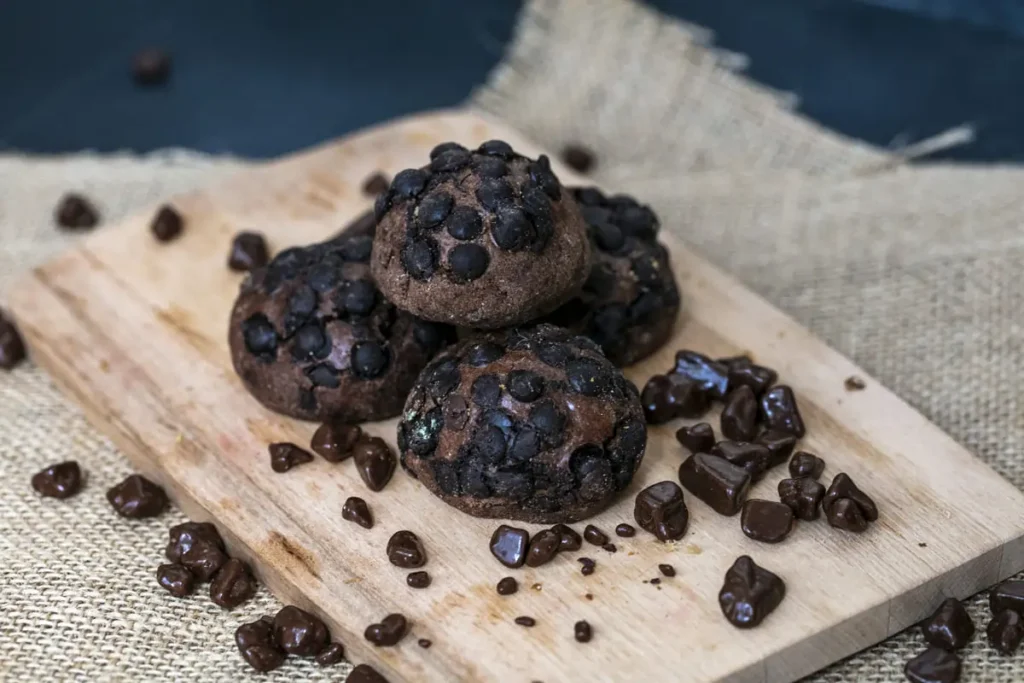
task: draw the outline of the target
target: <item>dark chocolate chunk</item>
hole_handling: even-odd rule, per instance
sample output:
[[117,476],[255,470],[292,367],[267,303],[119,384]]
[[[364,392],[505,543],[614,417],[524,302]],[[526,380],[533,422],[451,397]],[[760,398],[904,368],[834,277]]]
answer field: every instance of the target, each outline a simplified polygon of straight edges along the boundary
[[468,282],[479,278],[486,272],[489,262],[488,252],[478,244],[458,244],[448,253],[448,263],[453,279],[457,282]]
[[989,644],[999,653],[1005,655],[1011,655],[1016,651],[1024,637],[1024,617],[1019,613],[1009,608],[996,613],[987,626],[987,635]]
[[951,651],[964,648],[974,635],[975,627],[969,614],[961,602],[954,598],[946,598],[939,607],[921,626],[924,639],[929,645]]
[[233,239],[228,260],[228,268],[234,271],[247,272],[266,265],[270,259],[266,242],[262,234],[248,231],[244,231],[237,234]]
[[418,568],[423,566],[427,560],[426,552],[422,543],[416,534],[407,530],[401,530],[394,533],[388,541],[386,550],[389,561],[394,565],[403,568]]
[[866,382],[861,378],[857,376],[849,376],[844,382],[844,386],[847,391],[859,391],[866,388]]
[[822,502],[822,508],[830,525],[834,527],[856,532],[860,532],[866,530],[868,522],[877,521],[878,515],[877,507],[871,498],[857,487],[849,476],[844,473],[839,473],[833,480],[826,493]]
[[609,542],[608,536],[594,525],[587,525],[584,531],[583,538],[589,543],[594,545],[603,546]]
[[346,678],[344,683],[388,683],[387,679],[371,666],[366,664],[360,664],[355,666]]
[[195,582],[195,578],[191,572],[183,566],[179,564],[174,563],[172,564],[160,564],[157,570],[157,579],[160,586],[176,597],[181,598],[185,597],[192,593]]
[[10,371],[21,363],[26,357],[26,349],[22,338],[14,322],[7,319],[0,311],[0,370]]
[[778,485],[778,491],[781,502],[791,508],[796,518],[806,521],[816,520],[819,516],[819,506],[825,494],[825,487],[813,479],[802,477],[781,480]]
[[253,596],[256,590],[256,582],[249,571],[248,567],[239,559],[231,558],[223,565],[214,578],[210,585],[210,597],[212,602],[225,609],[233,609]]
[[758,404],[754,393],[749,386],[742,385],[727,394],[721,416],[721,431],[726,438],[735,441],[751,441],[757,434],[757,418]]
[[423,638],[417,640],[418,646],[424,649],[429,649],[433,644],[431,640]]
[[676,576],[676,572],[673,566],[668,564],[659,564],[658,567],[663,576],[668,577],[672,577]]
[[779,606],[785,595],[785,585],[782,579],[773,573],[759,566],[748,556],[740,556],[726,573],[724,583],[719,595],[719,603],[722,611],[728,621],[737,628],[751,628],[757,626],[766,617]]
[[353,374],[357,377],[363,379],[372,379],[381,375],[387,368],[389,361],[388,350],[376,341],[367,341],[355,344],[351,353]]
[[314,615],[295,606],[286,606],[279,611],[273,620],[273,630],[274,638],[281,649],[290,655],[299,656],[314,656],[318,654],[328,645],[329,635],[327,628],[323,621]]
[[269,446],[270,461],[273,471],[280,473],[286,472],[296,466],[310,462],[314,459],[312,454],[292,443],[274,443]]
[[993,614],[1000,612],[1006,609],[1011,609],[1023,615],[1024,615],[1024,581],[1016,580],[1010,580],[1002,583],[993,588],[990,593],[989,600],[990,608]]
[[506,180],[499,178],[487,178],[482,180],[475,194],[481,206],[491,211],[497,211],[499,207],[512,201],[515,196],[511,185]]
[[81,195],[72,193],[62,197],[54,212],[54,219],[58,226],[72,230],[80,230],[94,228],[99,223],[99,215],[97,209],[88,199]]
[[483,230],[483,221],[478,211],[472,207],[459,205],[455,207],[448,216],[445,222],[446,229],[451,236],[457,239],[466,241],[475,239]]
[[472,158],[470,154],[465,150],[451,149],[440,154],[431,160],[430,166],[432,171],[439,173],[448,173],[455,172],[463,168],[469,164]]
[[551,529],[560,535],[560,543],[559,550],[562,552],[579,550],[582,545],[582,538],[574,529],[564,524],[556,524]]
[[436,242],[429,238],[419,238],[408,241],[401,252],[401,261],[404,268],[414,279],[427,280],[432,276],[436,269],[438,259]]
[[794,512],[789,506],[781,502],[756,499],[748,499],[743,506],[741,516],[741,527],[744,534],[753,540],[769,543],[778,543],[785,539],[792,530],[794,521]]
[[680,467],[679,476],[681,485],[722,515],[735,515],[745,500],[751,483],[750,475],[746,470],[733,464],[718,456],[699,453],[691,455]]
[[741,386],[749,387],[755,396],[761,396],[777,379],[777,373],[772,369],[754,364],[744,357],[728,363],[728,388],[730,393]]
[[617,551],[615,544],[609,542],[602,545],[602,549],[608,552],[613,553]]
[[169,242],[175,239],[182,233],[184,226],[184,220],[180,213],[172,207],[168,205],[162,205],[154,217],[150,225],[150,229],[155,238],[160,242]]
[[46,497],[64,499],[75,495],[80,489],[82,480],[80,467],[76,461],[66,461],[46,468],[31,477],[31,485],[37,492]]
[[344,657],[345,651],[343,644],[338,642],[333,642],[324,649],[314,658],[318,666],[323,667],[332,666],[342,661]]
[[615,527],[615,532],[618,536],[627,538],[635,536],[636,532],[636,528],[631,525],[627,523],[621,523]]
[[786,433],[769,430],[764,432],[756,439],[756,443],[761,445],[768,449],[770,456],[769,469],[782,464],[788,460],[796,445],[798,439],[794,436]]
[[745,470],[750,474],[752,483],[758,481],[769,467],[770,463],[770,452],[763,446],[755,443],[726,441],[720,441],[711,450],[711,454],[718,456]]
[[817,456],[808,452],[800,451],[794,455],[789,464],[789,470],[790,474],[793,478],[808,477],[814,479],[818,479],[823,472],[825,465],[825,461]]
[[801,439],[805,433],[805,428],[797,406],[795,396],[791,388],[785,385],[779,385],[770,389],[761,397],[759,414],[762,422],[768,429],[790,434]]
[[353,447],[353,457],[357,470],[365,484],[371,491],[380,491],[386,486],[395,469],[395,457],[390,447],[384,440],[378,437],[365,436]]
[[499,595],[505,596],[515,594],[518,590],[518,583],[514,577],[504,577],[497,583],[496,590]]
[[198,544],[206,544],[224,550],[224,543],[219,533],[213,524],[206,522],[186,522],[170,528],[169,533],[169,541],[165,550],[165,555],[173,563],[180,562],[185,554]]
[[216,540],[204,537],[195,539],[188,549],[181,554],[180,563],[184,566],[201,582],[209,581],[215,577],[229,559],[224,550],[222,542],[218,543],[219,539],[219,533]]
[[581,557],[576,559],[581,565],[581,574],[587,576],[594,573],[596,566],[596,561],[587,557]]
[[171,71],[171,57],[165,50],[157,48],[145,48],[134,55],[132,62],[132,73],[135,83],[141,86],[156,86],[165,84],[169,79]]
[[393,194],[401,198],[411,198],[419,195],[425,187],[429,178],[428,174],[424,171],[419,169],[405,169],[397,174],[392,181],[390,189]]
[[370,280],[360,279],[347,282],[341,290],[337,299],[338,303],[349,315],[360,316],[370,315],[377,303],[378,295],[376,288]]
[[721,400],[725,398],[728,388],[728,366],[696,352],[687,350],[683,350],[676,353],[675,364],[671,374],[681,375],[693,381],[697,386],[714,399]]
[[595,161],[593,153],[589,149],[577,144],[572,144],[567,146],[562,150],[561,157],[563,162],[577,173],[586,174],[593,168]]
[[581,643],[589,642],[592,638],[592,627],[586,620],[580,620],[575,623],[574,628],[574,636],[576,640]]
[[431,583],[431,577],[427,571],[418,571],[412,572],[406,576],[407,585],[413,588],[422,589],[429,587]]
[[366,178],[363,183],[362,187],[362,191],[365,195],[373,197],[385,192],[390,188],[390,182],[385,174],[379,171],[377,171]]
[[281,649],[276,640],[272,623],[265,618],[248,623],[239,626],[235,633],[235,642],[244,660],[257,672],[266,672],[276,669],[285,661],[286,653]]
[[707,453],[711,450],[715,443],[715,436],[712,426],[708,423],[704,422],[687,427],[681,427],[675,434],[677,441],[692,453],[702,452]]
[[957,655],[932,646],[906,663],[904,673],[908,681],[912,683],[954,683],[959,680],[961,669],[961,660]]
[[538,567],[551,561],[556,556],[560,549],[561,541],[561,534],[550,529],[545,529],[535,533],[530,541],[526,559],[526,565],[532,567]]
[[166,494],[162,488],[140,475],[130,475],[120,483],[109,489],[106,494],[107,500],[119,515],[123,517],[137,519],[157,516],[166,508],[168,501]]
[[388,615],[378,623],[370,624],[364,632],[364,638],[377,647],[394,646],[405,636],[408,630],[408,621],[402,614],[394,613]]
[[697,418],[706,413],[709,407],[707,393],[695,382],[681,375],[653,375],[645,385],[641,395],[641,401],[647,422],[651,424],[661,424],[680,417]]
[[357,425],[346,424],[334,421],[329,421],[322,424],[316,431],[311,440],[310,448],[326,460],[333,463],[341,462],[351,456],[355,445],[362,436],[362,429]]
[[506,525],[500,525],[493,534],[490,541],[490,549],[495,558],[504,565],[511,568],[521,567],[526,561],[530,536],[527,530]]
[[527,616],[519,616],[514,619],[514,623],[521,626],[528,627],[532,627],[536,624],[536,620],[534,618]]
[[362,498],[356,497],[349,497],[345,502],[342,508],[342,518],[348,521],[353,522],[367,529],[372,528],[374,523],[372,514],[366,502]]
[[826,517],[830,525],[834,527],[857,533],[865,531],[868,526],[868,522],[864,517],[862,510],[857,506],[855,502],[849,499],[840,499],[831,506],[826,509]]
[[676,540],[684,535],[688,522],[688,511],[684,502],[683,493],[678,485],[670,481],[664,481],[649,486],[637,494],[634,509],[634,519],[641,528],[653,534],[661,541]]

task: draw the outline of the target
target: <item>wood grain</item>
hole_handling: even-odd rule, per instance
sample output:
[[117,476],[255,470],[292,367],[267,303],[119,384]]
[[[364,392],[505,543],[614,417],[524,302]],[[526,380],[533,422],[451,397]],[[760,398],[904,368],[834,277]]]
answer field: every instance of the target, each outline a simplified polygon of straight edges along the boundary
[[[539,569],[507,571],[489,556],[486,543],[496,523],[458,514],[400,472],[381,494],[367,492],[349,462],[334,466],[320,459],[282,475],[271,472],[265,446],[280,439],[306,443],[314,427],[268,413],[248,396],[232,372],[226,346],[226,321],[240,278],[224,267],[229,241],[238,229],[263,230],[275,249],[325,238],[372,203],[359,189],[370,172],[420,165],[433,145],[451,138],[471,145],[496,136],[531,151],[519,135],[472,113],[453,111],[411,117],[257,169],[174,201],[189,221],[182,239],[165,246],[148,236],[148,213],[97,233],[84,245],[31,272],[12,292],[11,305],[35,357],[140,470],[164,484],[189,516],[213,521],[279,597],[322,613],[355,661],[371,661],[395,681],[555,681],[584,680],[791,681],[901,630],[931,611],[945,595],[966,596],[1024,568],[1024,496],[884,388],[778,311],[685,248],[665,227],[686,308],[671,345],[626,373],[638,384],[670,366],[674,350],[687,346],[718,356],[747,351],[795,388],[810,433],[801,446],[827,459],[826,480],[844,470],[878,502],[882,517],[865,535],[833,530],[822,521],[802,524],[781,546],[758,545],[741,534],[738,518],[722,518],[688,494],[692,525],[684,540],[663,546],[644,533],[632,539],[615,539],[620,551],[612,555],[591,546]],[[790,588],[782,606],[759,629],[739,633],[723,620],[715,600],[725,569],[744,552],[783,577]],[[672,434],[681,423],[652,429],[644,465],[626,496],[592,521],[608,532],[631,517],[633,495],[643,486],[675,477],[682,453]],[[426,542],[433,585],[419,592],[405,587],[405,572],[388,564],[383,549],[390,534],[403,527],[416,531]],[[412,618],[412,633],[398,647],[374,649],[361,638],[366,625],[396,610]],[[340,519],[341,504],[349,494],[367,497],[378,523],[369,531]],[[498,597],[493,586],[511,572],[523,587],[516,596]],[[574,642],[573,623],[590,620],[596,634],[590,645]],[[781,470],[755,486],[753,496],[773,498]],[[598,560],[597,572],[584,578],[574,557],[585,554]],[[666,561],[679,573],[656,586],[646,583]],[[852,373],[868,379],[865,391],[847,393],[842,383]],[[394,443],[394,420],[367,427]],[[521,614],[538,619],[531,630],[512,623]],[[430,651],[415,646],[421,636],[434,640]]]

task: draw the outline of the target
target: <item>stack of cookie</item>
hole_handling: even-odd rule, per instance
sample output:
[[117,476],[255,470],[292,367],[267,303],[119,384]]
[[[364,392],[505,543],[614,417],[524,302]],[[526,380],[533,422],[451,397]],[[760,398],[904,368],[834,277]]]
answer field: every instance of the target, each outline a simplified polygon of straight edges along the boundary
[[533,160],[516,153],[506,142],[494,140],[471,150],[452,142],[433,148],[428,166],[401,171],[377,199],[373,213],[325,243],[286,250],[245,280],[231,315],[229,338],[235,369],[251,393],[268,408],[305,420],[356,422],[379,420],[402,414],[398,436],[403,467],[442,499],[471,514],[545,522],[577,520],[598,511],[629,483],[644,454],[646,430],[636,388],[615,368],[646,358],[669,338],[679,309],[679,297],[666,249],[657,242],[658,220],[649,208],[624,195],[607,196],[595,188],[563,188],[545,156]]

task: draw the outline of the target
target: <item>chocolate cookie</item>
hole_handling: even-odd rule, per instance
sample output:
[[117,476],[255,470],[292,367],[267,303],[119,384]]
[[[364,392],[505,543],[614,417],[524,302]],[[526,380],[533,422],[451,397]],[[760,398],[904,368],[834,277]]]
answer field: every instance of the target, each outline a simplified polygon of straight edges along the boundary
[[372,243],[367,236],[338,237],[327,242],[283,251],[265,267],[253,271],[243,283],[230,318],[229,340],[234,368],[254,397],[273,411],[302,419],[321,421],[331,418],[348,423],[384,419],[397,415],[417,375],[435,353],[453,338],[453,328],[416,319],[398,310],[383,298],[371,279],[369,263]]
[[660,226],[654,212],[625,195],[606,196],[595,188],[575,188],[570,190],[579,204],[588,227],[594,255],[592,267],[581,293],[550,315],[546,320],[589,337],[601,345],[607,357],[618,366],[630,365],[652,354],[669,339],[680,307],[680,298],[667,249],[654,239]]
[[550,324],[490,334],[460,343],[440,355],[422,372],[408,399],[397,433],[402,466],[442,500],[469,514],[547,524],[581,520],[603,509],[629,484],[642,459],[646,444],[646,427],[637,389],[604,357],[596,343]]
[[515,153],[505,141],[489,141],[472,152],[453,142],[433,148],[430,165],[421,169],[406,169],[395,176],[388,191],[379,196],[374,210],[378,218],[372,263],[373,274],[383,293],[400,308],[423,318],[475,328],[495,328],[519,324],[549,313],[570,298],[582,286],[590,269],[590,250],[586,228],[574,198],[563,189],[544,155],[535,161]]

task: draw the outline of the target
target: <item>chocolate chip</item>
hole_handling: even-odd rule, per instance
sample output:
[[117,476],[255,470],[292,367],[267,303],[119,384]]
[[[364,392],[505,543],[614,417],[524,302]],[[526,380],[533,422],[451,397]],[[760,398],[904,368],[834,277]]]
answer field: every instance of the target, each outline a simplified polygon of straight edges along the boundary
[[217,605],[226,609],[233,609],[253,596],[256,590],[256,583],[245,564],[240,560],[232,558],[225,563],[213,580],[210,586],[210,599]]
[[269,451],[271,463],[271,468],[278,473],[284,473],[296,466],[310,462],[314,459],[312,454],[292,443],[274,443],[269,446]]
[[682,491],[678,485],[670,481],[664,481],[649,486],[638,493],[634,504],[634,519],[641,528],[653,534],[661,541],[677,540],[685,534],[688,522],[688,511],[685,505]]
[[278,341],[278,336],[273,326],[264,314],[255,314],[241,323],[245,346],[249,352],[268,362],[275,360]]
[[497,212],[497,216],[491,230],[492,238],[501,249],[508,251],[519,251],[528,247],[534,236],[534,228],[527,215],[521,209],[510,206],[500,206]]
[[795,454],[789,464],[789,472],[793,478],[808,477],[814,479],[818,479],[824,470],[825,464],[824,460],[813,454],[801,451]]
[[1005,655],[1011,655],[1016,651],[1024,637],[1024,617],[1019,613],[1009,609],[997,612],[987,626],[987,635],[989,644],[999,653]]
[[372,174],[365,179],[362,185],[362,192],[368,196],[375,197],[380,194],[386,192],[390,186],[390,182],[386,176],[379,171]]
[[711,454],[718,456],[737,466],[741,467],[750,474],[752,483],[760,479],[768,468],[770,463],[770,453],[765,447],[758,444],[744,442],[720,441],[711,450]]
[[779,385],[769,390],[761,397],[760,406],[760,419],[768,429],[790,434],[801,439],[805,434],[805,427],[798,409],[795,397],[791,388],[785,385]]
[[428,561],[423,544],[415,533],[407,530],[401,530],[394,533],[388,541],[386,550],[389,561],[394,565],[403,568],[416,568],[421,567]]
[[157,570],[157,579],[160,586],[176,597],[181,598],[185,597],[191,594],[194,588],[195,578],[190,571],[180,564],[160,564]]
[[757,438],[756,443],[761,445],[768,449],[770,455],[769,462],[769,468],[785,463],[789,458],[793,451],[797,442],[797,438],[793,435],[775,431],[769,430],[764,432]]
[[489,256],[486,249],[476,244],[459,244],[450,250],[448,257],[448,264],[455,282],[464,283],[478,279],[485,273],[489,264]]
[[567,146],[562,150],[561,157],[563,162],[577,173],[586,174],[593,168],[595,162],[593,153],[589,149],[577,144],[572,144]]
[[676,576],[676,572],[673,566],[668,564],[659,564],[658,567],[663,576],[668,577],[672,577]]
[[496,592],[500,595],[505,596],[515,594],[518,590],[518,582],[512,577],[504,577],[496,584]]
[[336,642],[330,644],[315,657],[315,661],[319,667],[324,667],[332,666],[342,661],[344,657],[345,651],[343,644]]
[[714,399],[721,400],[725,398],[728,388],[728,367],[724,364],[693,351],[683,350],[676,353],[674,368],[671,373],[688,378]]
[[576,559],[581,565],[581,574],[587,576],[594,573],[596,566],[596,561],[587,557],[581,557]]
[[432,161],[437,157],[446,152],[453,151],[467,151],[465,147],[460,144],[453,141],[437,144],[429,153],[429,157]]
[[372,529],[374,522],[372,514],[366,502],[362,498],[356,497],[349,497],[342,506],[342,518],[348,521],[353,522],[367,529]]
[[360,279],[346,282],[336,298],[340,308],[350,315],[363,316],[371,314],[378,301],[378,292],[373,283],[364,279]]
[[152,86],[163,85],[169,78],[171,70],[171,57],[166,51],[156,48],[148,48],[142,50],[135,55],[132,61],[132,72],[135,83],[142,86]]
[[399,172],[392,181],[390,189],[393,194],[400,198],[410,198],[418,196],[426,186],[429,177],[427,173],[419,169],[406,169]]
[[345,424],[335,421],[329,421],[322,424],[316,431],[311,440],[310,448],[326,460],[333,463],[341,462],[351,456],[355,445],[362,436],[362,429],[357,425]]
[[237,234],[233,239],[228,260],[228,269],[241,272],[250,271],[266,265],[269,259],[268,248],[264,237],[260,233],[244,231]]
[[436,270],[438,249],[436,243],[430,237],[424,237],[411,240],[406,243],[401,254],[402,265],[412,278],[419,280],[428,280]]
[[704,422],[687,427],[681,427],[675,434],[677,441],[692,453],[702,452],[707,454],[715,444],[715,436],[712,426],[708,423]]
[[514,619],[514,623],[521,626],[526,627],[532,627],[536,624],[536,620],[534,618],[527,616],[519,616]]
[[608,392],[612,385],[612,379],[607,362],[603,363],[587,357],[581,357],[568,362],[565,369],[569,386],[574,392],[587,396],[599,396]]
[[357,470],[365,485],[372,491],[380,491],[387,485],[395,469],[395,457],[390,447],[381,437],[365,436],[357,442],[353,449],[353,458]]
[[726,438],[735,441],[751,441],[757,434],[757,416],[758,406],[754,391],[748,386],[742,385],[727,394],[721,416],[721,431]]
[[708,412],[709,404],[707,395],[697,383],[681,375],[653,375],[646,384],[641,394],[641,401],[648,424],[662,424],[678,417],[697,418]]
[[581,643],[588,643],[592,638],[592,629],[589,623],[583,619],[575,623],[574,628],[574,636],[576,640]]
[[472,157],[466,150],[450,149],[441,153],[431,160],[430,166],[432,171],[439,173],[450,173],[458,171],[468,165]]
[[490,140],[481,144],[478,148],[478,153],[486,155],[502,157],[510,157],[514,155],[513,149],[508,143],[501,140]]
[[964,648],[974,635],[975,627],[969,614],[961,602],[954,598],[946,598],[937,609],[921,626],[924,639],[929,645],[951,651]]
[[560,536],[560,543],[559,550],[562,552],[579,550],[582,545],[582,538],[577,532],[570,527],[564,524],[556,524],[551,528]]
[[365,664],[360,664],[355,666],[346,678],[344,683],[388,683],[387,679],[369,665]]
[[156,516],[163,512],[168,502],[166,494],[162,488],[140,475],[130,475],[120,483],[109,489],[106,493],[107,500],[119,515],[123,517],[136,519],[152,517]]
[[868,522],[865,518],[861,509],[853,500],[843,498],[838,500],[825,510],[827,519],[830,525],[837,528],[857,533],[865,531],[868,526]]
[[959,680],[961,669],[961,659],[956,655],[932,646],[906,663],[904,670],[905,677],[912,683],[954,683]]
[[417,208],[415,222],[417,227],[424,229],[429,229],[437,226],[448,217],[454,204],[453,198],[448,192],[436,191],[422,198]]
[[408,629],[407,619],[401,614],[395,613],[388,615],[378,623],[370,624],[364,632],[364,638],[377,647],[394,646],[404,637]]
[[480,235],[483,229],[483,223],[480,214],[472,207],[459,205],[453,208],[445,223],[446,230],[453,237],[460,240],[471,240]]
[[379,343],[374,341],[356,343],[351,351],[352,363],[352,370],[355,376],[361,379],[372,379],[378,377],[387,369],[389,362],[389,351]]
[[626,538],[635,536],[637,530],[633,526],[627,523],[621,523],[615,527],[615,533],[620,537],[626,537]]
[[731,359],[726,364],[728,368],[728,386],[730,394],[742,385],[750,388],[755,396],[761,396],[777,379],[777,373],[772,369],[754,364],[748,358],[742,357],[737,359]]
[[493,157],[485,157],[483,158],[478,158],[474,164],[474,168],[479,176],[483,178],[500,178],[506,176],[509,172],[509,168],[506,162],[499,158]]
[[0,311],[0,369],[7,371],[12,370],[26,358],[26,352],[24,343],[18,330],[14,323],[3,316]]
[[844,386],[847,391],[859,391],[866,388],[866,382],[861,378],[857,376],[849,376],[844,382]]
[[183,217],[172,207],[168,205],[162,205],[152,220],[150,225],[150,229],[155,238],[160,242],[166,243],[175,239],[182,233],[184,225]]
[[747,495],[751,481],[749,473],[744,469],[735,465],[720,457],[708,454],[697,453],[692,455],[684,461],[679,470],[679,480],[684,487],[720,514],[732,516],[738,512]]
[[201,582],[209,581],[215,577],[229,559],[224,550],[218,534],[217,539],[200,538],[195,540],[188,549],[181,554],[180,563],[184,566]]
[[1024,581],[1017,580],[1013,581],[1004,581],[991,590],[989,598],[990,608],[993,614],[1000,612],[1006,609],[1010,609],[1024,615]]
[[481,206],[493,212],[497,211],[499,207],[509,204],[515,197],[512,187],[509,182],[501,178],[486,178],[481,181],[475,193],[475,195]]
[[719,595],[719,604],[726,619],[737,628],[751,628],[757,626],[766,617],[779,606],[785,595],[785,584],[777,575],[759,566],[748,556],[740,556],[726,573],[724,583]]
[[62,197],[54,212],[54,219],[58,226],[73,230],[89,229],[95,227],[99,221],[98,211],[88,199],[81,195],[72,193]]
[[813,479],[802,477],[781,480],[778,485],[778,492],[782,503],[790,507],[796,518],[806,521],[812,521],[818,518],[819,514],[818,508],[825,494],[825,487]]
[[857,487],[849,476],[844,473],[839,473],[833,480],[826,493],[822,503],[822,507],[831,526],[838,528],[856,532],[864,531],[867,527],[867,523],[877,520],[878,516],[877,508],[871,498]]
[[614,553],[618,550],[615,544],[609,542],[602,545],[602,549],[608,552]]
[[527,530],[506,525],[500,525],[493,534],[490,541],[490,549],[493,556],[506,567],[515,568],[521,567],[526,561],[530,537]]
[[794,521],[794,512],[789,506],[781,502],[756,499],[749,499],[743,504],[741,516],[741,529],[746,536],[756,541],[771,543],[778,543],[785,539],[792,530]]
[[594,525],[587,525],[584,531],[583,538],[589,543],[594,545],[603,546],[609,542],[608,536]]
[[276,641],[282,649],[290,655],[299,656],[314,656],[321,652],[328,644],[329,636],[327,628],[323,621],[314,615],[295,606],[286,606],[278,612],[273,621],[273,631]]
[[263,618],[249,623],[245,623],[239,626],[235,633],[235,642],[245,661],[257,672],[267,672],[278,668],[285,660],[286,654],[279,646],[276,640],[272,623]]
[[73,496],[80,490],[82,480],[80,467],[76,461],[66,461],[46,468],[31,477],[31,486],[44,497],[63,499]]
[[418,589],[428,588],[431,583],[431,578],[427,571],[415,571],[407,575],[406,580],[408,586]]
[[466,362],[474,367],[482,367],[498,360],[504,355],[505,350],[496,344],[489,342],[480,342],[471,346],[466,356]]
[[526,560],[526,565],[532,567],[538,567],[551,561],[558,553],[560,549],[561,539],[560,534],[550,529],[545,529],[535,533],[529,544]]

